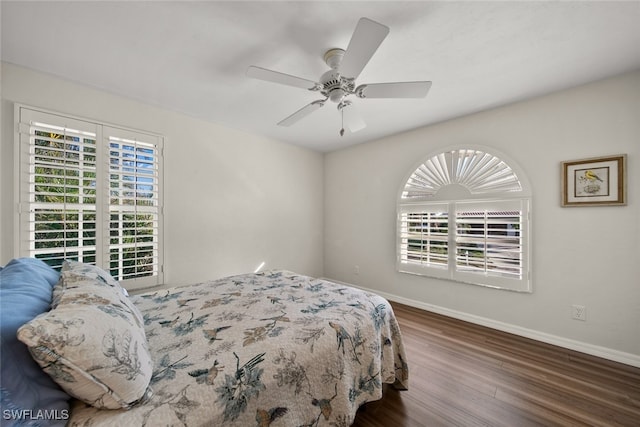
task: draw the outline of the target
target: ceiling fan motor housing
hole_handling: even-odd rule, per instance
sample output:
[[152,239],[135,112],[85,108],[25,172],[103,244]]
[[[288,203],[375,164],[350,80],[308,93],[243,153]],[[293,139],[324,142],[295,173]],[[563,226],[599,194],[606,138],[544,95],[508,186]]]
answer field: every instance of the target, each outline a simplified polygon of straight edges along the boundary
[[321,93],[333,102],[338,103],[346,96],[354,92],[355,87],[355,83],[353,79],[348,79],[341,76],[337,70],[330,70],[323,74],[320,80],[322,87]]
[[345,50],[339,48],[335,48],[327,51],[324,56],[324,61],[331,69],[322,75],[320,79],[320,83],[322,87],[321,93],[333,102],[336,103],[340,103],[344,98],[346,96],[354,92],[355,84],[354,79],[348,79],[341,76],[338,70],[344,56]]

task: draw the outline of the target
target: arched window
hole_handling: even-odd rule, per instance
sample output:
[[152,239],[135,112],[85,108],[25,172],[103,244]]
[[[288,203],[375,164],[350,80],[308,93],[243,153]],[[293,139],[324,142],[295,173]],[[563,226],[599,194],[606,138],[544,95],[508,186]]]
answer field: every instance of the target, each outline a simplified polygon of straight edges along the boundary
[[397,249],[397,265],[398,271],[517,291],[531,292],[530,255],[530,211],[531,201],[529,185],[524,175],[512,161],[505,161],[505,156],[491,153],[485,148],[453,148],[431,156],[413,170],[403,183],[398,200]]

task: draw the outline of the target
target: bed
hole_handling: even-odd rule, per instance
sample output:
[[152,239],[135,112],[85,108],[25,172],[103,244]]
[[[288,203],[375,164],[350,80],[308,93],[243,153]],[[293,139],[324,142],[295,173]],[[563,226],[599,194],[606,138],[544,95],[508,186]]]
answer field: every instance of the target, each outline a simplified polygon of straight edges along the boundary
[[[44,334],[41,316],[21,327],[17,335],[29,348],[34,359],[69,393],[82,399],[72,399],[67,426],[213,426],[350,426],[361,404],[381,398],[384,382],[403,390],[408,387],[408,369],[399,327],[390,304],[380,296],[341,284],[284,271],[239,275],[192,285],[160,290],[127,297],[116,291],[118,303],[114,306],[102,306],[106,297],[99,293],[106,287],[111,293],[117,284],[92,272],[89,279],[99,282],[88,303],[86,277],[69,276],[63,269],[62,277],[67,274],[67,286],[53,291],[54,312],[66,303],[74,311],[80,306],[92,310],[82,322],[49,316],[47,325],[56,325],[58,336],[64,325],[64,339],[52,339],[53,333]],[[102,362],[91,361],[78,375],[77,364],[51,368],[62,363],[60,354],[81,342],[77,335],[82,335],[82,346],[96,339],[94,347],[101,347]],[[102,375],[100,392],[87,398],[85,389],[74,390],[73,386],[88,376],[92,382]],[[134,331],[136,322],[141,327],[142,335],[114,332],[115,324],[124,318]],[[119,385],[122,394],[114,392],[117,387],[107,382],[114,376],[126,377],[132,387]],[[109,320],[98,322],[103,332],[88,333],[88,323],[102,314]],[[52,346],[52,341],[67,341],[59,349],[40,351],[42,345]],[[128,390],[138,389],[135,395],[125,396]],[[87,271],[94,268],[75,265]]]

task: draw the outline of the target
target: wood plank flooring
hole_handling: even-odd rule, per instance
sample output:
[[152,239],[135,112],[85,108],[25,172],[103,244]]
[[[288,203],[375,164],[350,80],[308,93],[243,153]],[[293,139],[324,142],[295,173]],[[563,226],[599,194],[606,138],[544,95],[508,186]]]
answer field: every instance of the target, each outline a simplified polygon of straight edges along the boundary
[[365,404],[359,411],[353,427],[473,426],[496,426],[515,427],[540,426],[640,426],[640,369],[432,313],[392,302],[402,332],[410,370],[410,386],[408,391],[398,391],[386,385],[382,400]]

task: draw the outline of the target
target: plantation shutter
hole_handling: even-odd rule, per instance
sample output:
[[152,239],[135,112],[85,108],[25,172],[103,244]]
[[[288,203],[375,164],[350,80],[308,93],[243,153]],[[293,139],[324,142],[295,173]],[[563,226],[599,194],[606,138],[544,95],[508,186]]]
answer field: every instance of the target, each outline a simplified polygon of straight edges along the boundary
[[97,251],[96,243],[98,239],[96,201],[97,181],[96,142],[97,128],[94,124],[28,110],[21,110],[20,143],[21,148],[20,167],[23,172],[20,179],[21,194],[20,213],[23,218],[19,227],[21,255],[32,256],[41,259],[53,267],[60,267],[64,259],[68,258],[90,263],[96,263]]
[[17,150],[19,169],[19,222],[16,235],[19,255],[38,258],[55,268],[60,268],[65,258],[97,265],[108,271],[125,286],[130,288],[152,286],[161,282],[162,264],[161,231],[162,218],[161,205],[161,137],[117,128],[24,107],[18,105],[16,114],[19,118],[19,146]]
[[457,147],[430,156],[409,173],[398,195],[397,240],[397,271],[504,289],[527,292],[531,292],[529,223],[530,201],[530,191],[526,180],[521,180],[509,164],[501,158],[482,149],[471,147]]
[[399,270],[407,272],[418,272],[425,267],[431,267],[443,270],[443,275],[447,271],[449,255],[449,208],[447,203],[434,203],[427,205],[413,206],[409,205],[400,207],[398,237],[399,235]]
[[520,281],[526,279],[525,275],[527,270],[525,252],[527,245],[524,232],[528,227],[528,205],[526,201],[514,199],[482,202],[455,202],[455,275],[463,281],[470,278],[469,274],[475,275],[473,280],[478,280],[476,276],[492,276],[496,284],[502,281],[515,280]]
[[160,267],[159,256],[160,208],[159,173],[160,151],[159,138],[116,128],[104,127],[104,133],[108,151],[108,179],[109,187],[108,200],[109,220],[105,222],[108,226],[106,233],[108,237],[109,268],[111,275],[121,280],[134,280],[141,281],[144,277],[158,275]]

